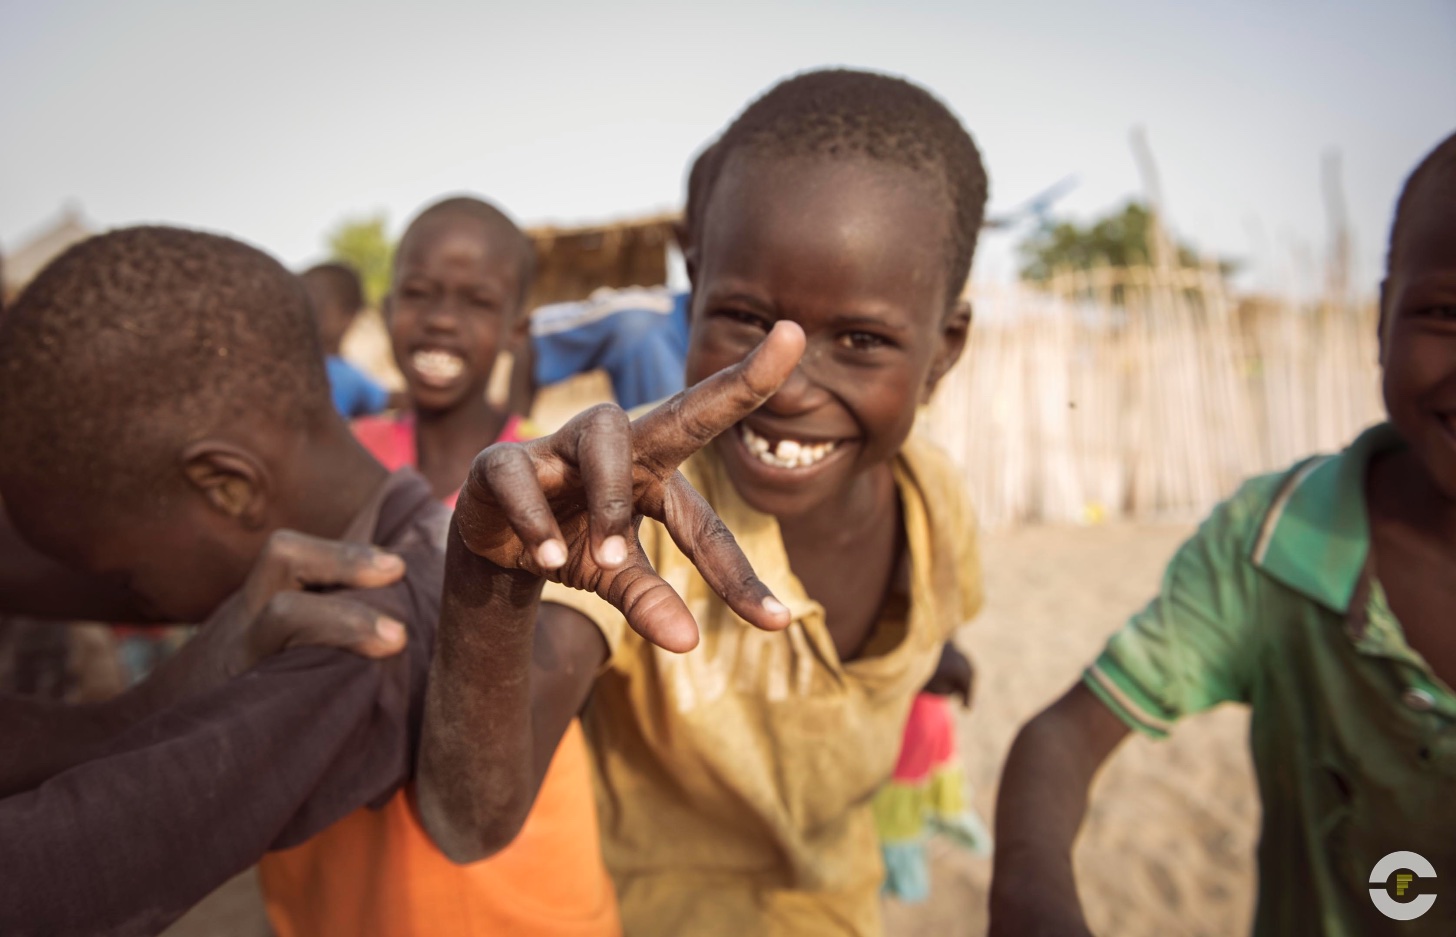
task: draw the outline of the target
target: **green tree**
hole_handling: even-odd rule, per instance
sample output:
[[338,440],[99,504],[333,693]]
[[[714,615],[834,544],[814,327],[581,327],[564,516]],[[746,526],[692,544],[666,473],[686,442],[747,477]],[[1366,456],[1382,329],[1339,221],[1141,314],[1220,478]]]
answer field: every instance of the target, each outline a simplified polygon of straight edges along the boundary
[[368,305],[376,309],[389,288],[395,246],[387,236],[385,215],[377,214],[372,216],[347,218],[336,225],[326,236],[330,259],[349,264],[359,273]]
[[[1022,242],[1019,248],[1022,260],[1021,278],[1035,282],[1044,282],[1059,270],[1088,268],[1093,266],[1132,267],[1151,264],[1152,254],[1150,243],[1150,214],[1144,204],[1133,200],[1117,211],[1084,226],[1068,222],[1048,224]],[[1182,266],[1199,266],[1199,253],[1189,246],[1181,243],[1176,246],[1177,263]],[[1225,274],[1232,272],[1235,266],[1231,261],[1221,260],[1217,264]]]

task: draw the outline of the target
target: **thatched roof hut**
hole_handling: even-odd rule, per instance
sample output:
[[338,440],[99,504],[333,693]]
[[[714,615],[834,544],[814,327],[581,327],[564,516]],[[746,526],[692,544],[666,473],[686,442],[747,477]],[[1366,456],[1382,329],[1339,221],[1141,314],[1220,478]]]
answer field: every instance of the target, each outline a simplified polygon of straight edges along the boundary
[[605,224],[579,227],[535,227],[527,230],[535,245],[537,253],[537,276],[528,309],[551,303],[585,299],[599,287],[659,286],[667,281],[667,256],[678,214],[661,214],[643,218]]

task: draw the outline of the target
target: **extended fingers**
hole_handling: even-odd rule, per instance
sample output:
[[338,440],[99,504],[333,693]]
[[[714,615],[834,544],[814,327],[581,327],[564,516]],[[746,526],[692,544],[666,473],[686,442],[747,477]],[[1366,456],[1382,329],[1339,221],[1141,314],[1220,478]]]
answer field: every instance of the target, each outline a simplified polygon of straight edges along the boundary
[[690,651],[697,645],[699,636],[697,625],[681,596],[656,573],[641,552],[634,549],[626,567],[611,577],[608,587],[600,594],[623,613],[630,627],[651,643],[675,653]]
[[348,650],[366,657],[381,658],[398,653],[406,645],[406,631],[401,623],[354,599],[310,592],[289,591],[276,594],[266,603],[249,634],[249,666],[270,655],[290,648],[304,646],[322,646]]
[[404,574],[405,564],[401,558],[367,544],[327,540],[289,530],[277,530],[270,536],[245,585],[249,603],[253,609],[260,609],[278,591],[308,587],[378,588],[395,582]]
[[[471,470],[472,482],[487,489],[495,500],[510,526],[535,562],[544,570],[553,570],[562,566],[567,558],[565,542],[550,506],[539,482],[534,464],[523,446],[510,443],[501,443],[489,447],[477,456]],[[469,543],[469,532],[463,531]]]
[[635,456],[661,475],[665,475],[721,433],[734,425],[769,399],[792,373],[804,350],[804,333],[796,323],[780,320],[757,348],[738,364],[723,370],[681,393],[637,420],[633,425],[633,444]]
[[627,560],[627,539],[631,528],[633,508],[633,475],[631,427],[626,413],[619,407],[603,405],[588,411],[575,437],[576,447],[575,459],[584,489],[588,508],[591,550],[596,563],[605,569],[617,569]]
[[764,630],[779,630],[790,624],[790,612],[758,577],[730,531],[707,502],[678,472],[668,481],[664,510],[664,525],[678,546],[699,571],[711,588],[744,620]]

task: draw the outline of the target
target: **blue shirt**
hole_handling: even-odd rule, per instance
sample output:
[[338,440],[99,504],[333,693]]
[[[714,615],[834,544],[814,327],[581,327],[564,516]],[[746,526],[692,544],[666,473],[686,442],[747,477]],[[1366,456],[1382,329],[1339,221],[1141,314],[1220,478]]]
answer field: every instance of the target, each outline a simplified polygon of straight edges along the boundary
[[327,356],[326,365],[333,402],[337,410],[347,419],[378,413],[386,409],[389,401],[389,392],[354,365],[339,356]]
[[536,310],[531,319],[531,339],[535,356],[535,380],[539,386],[547,386],[584,372],[600,369],[608,374],[618,404],[628,410],[669,397],[683,389],[688,337],[689,295],[658,287],[599,290],[585,301],[548,305]]

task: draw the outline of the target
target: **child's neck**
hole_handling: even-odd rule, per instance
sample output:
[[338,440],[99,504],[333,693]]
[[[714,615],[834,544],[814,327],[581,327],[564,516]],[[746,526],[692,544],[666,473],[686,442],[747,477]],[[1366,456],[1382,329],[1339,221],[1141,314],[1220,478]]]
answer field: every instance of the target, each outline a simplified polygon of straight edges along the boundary
[[482,393],[471,393],[455,408],[436,411],[416,411],[416,466],[429,482],[436,496],[443,499],[452,495],[462,486],[468,475],[471,464],[480,451],[496,442],[507,423],[508,415],[490,405]]
[[1452,628],[1450,610],[1456,606],[1456,503],[1440,491],[1413,452],[1402,449],[1375,460],[1369,467],[1366,485],[1372,565],[1388,603],[1410,646],[1422,655],[1438,677],[1456,686],[1456,628]]
[[285,519],[284,526],[315,536],[332,539],[341,537],[390,474],[354,438],[341,421],[335,426],[329,426],[309,442],[307,457],[298,459],[297,496],[292,517]]
[[879,620],[897,575],[903,546],[899,502],[891,468],[887,463],[863,474],[843,497],[820,505],[800,516],[777,518],[790,566],[810,597],[825,607],[826,624],[842,661],[848,661],[860,656]]
[[1376,461],[1370,466],[1367,484],[1367,507],[1373,523],[1396,523],[1420,534],[1445,548],[1445,552],[1456,560],[1456,502],[1441,492],[1412,451],[1401,448]]

